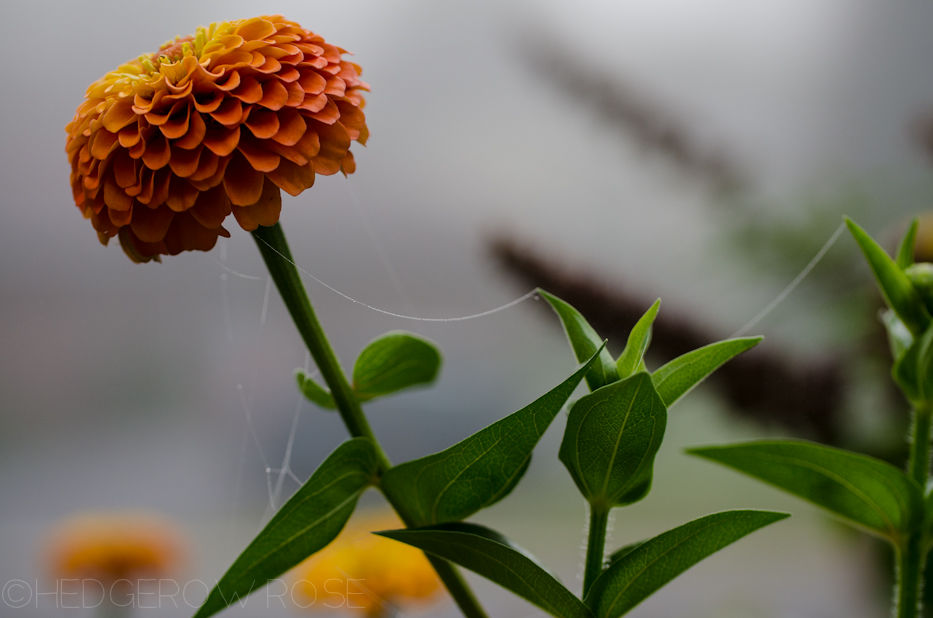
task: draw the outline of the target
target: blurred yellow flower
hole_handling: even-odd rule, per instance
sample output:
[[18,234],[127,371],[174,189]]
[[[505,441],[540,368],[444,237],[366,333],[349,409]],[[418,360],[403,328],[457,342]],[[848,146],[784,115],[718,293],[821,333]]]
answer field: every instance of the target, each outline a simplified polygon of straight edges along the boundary
[[184,536],[176,525],[156,514],[137,512],[113,513],[98,513],[90,512],[73,516],[62,522],[51,532],[49,539],[49,566],[53,574],[58,578],[94,579],[108,586],[120,580],[134,581],[143,578],[166,578],[179,569],[183,560]]
[[394,513],[381,511],[374,513],[363,513],[354,517],[333,543],[298,566],[291,572],[293,599],[299,607],[320,610],[342,608],[372,618],[392,615],[398,606],[414,600],[428,600],[440,590],[440,583],[432,567],[422,552],[406,545],[371,534],[372,531],[402,528],[403,524]]

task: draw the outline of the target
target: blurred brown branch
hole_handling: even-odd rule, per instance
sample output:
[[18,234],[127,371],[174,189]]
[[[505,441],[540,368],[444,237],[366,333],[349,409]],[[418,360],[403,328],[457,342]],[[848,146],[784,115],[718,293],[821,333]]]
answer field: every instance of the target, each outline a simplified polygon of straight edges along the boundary
[[701,146],[695,136],[676,118],[659,104],[622,79],[588,63],[581,63],[579,53],[562,46],[555,35],[530,31],[518,40],[517,51],[526,64],[541,77],[563,93],[572,94],[574,105],[589,101],[593,113],[601,123],[621,128],[629,133],[642,145],[650,148],[665,156],[681,169],[710,182],[718,190],[724,192],[738,192],[746,189],[749,183],[746,175],[734,159],[722,152]]
[[933,162],[933,114],[929,113],[917,118],[909,125],[908,130],[913,140],[924,152],[927,157],[929,162]]

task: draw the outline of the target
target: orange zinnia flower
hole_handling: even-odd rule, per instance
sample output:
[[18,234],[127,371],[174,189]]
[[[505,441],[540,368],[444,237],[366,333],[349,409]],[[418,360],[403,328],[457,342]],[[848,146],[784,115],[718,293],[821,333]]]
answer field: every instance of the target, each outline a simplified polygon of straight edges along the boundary
[[245,231],[276,224],[281,208],[280,188],[295,196],[313,184],[315,174],[353,173],[355,166],[350,147],[352,139],[364,145],[368,136],[361,93],[368,85],[360,80],[360,66],[342,59],[345,50],[327,43],[319,36],[277,15],[200,26],[194,36],[180,37],[102,77],[88,88],[85,100],[66,129],[69,135],[66,148],[72,166],[71,181],[76,205],[92,223],[102,243],[117,235],[129,258],[141,262],[190,250],[211,250],[219,235],[229,236],[222,223],[231,212]]

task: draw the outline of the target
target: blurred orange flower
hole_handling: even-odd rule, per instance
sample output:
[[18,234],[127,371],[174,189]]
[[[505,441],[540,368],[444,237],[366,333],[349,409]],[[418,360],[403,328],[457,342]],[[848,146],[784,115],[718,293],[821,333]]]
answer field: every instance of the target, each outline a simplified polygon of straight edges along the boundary
[[403,528],[403,525],[393,512],[382,512],[355,516],[340,535],[327,548],[296,567],[291,571],[293,598],[297,605],[311,609],[326,609],[343,608],[371,618],[393,615],[397,604],[429,599],[439,591],[440,582],[434,570],[422,552],[410,546],[371,534],[371,531]]
[[177,527],[164,518],[148,513],[84,513],[65,520],[52,531],[49,542],[50,569],[57,578],[94,579],[108,586],[121,580],[133,581],[142,578],[161,578],[169,576],[181,566],[183,555],[184,537]]
[[281,209],[280,188],[294,196],[313,185],[315,174],[352,173],[355,169],[350,140],[365,144],[368,136],[361,92],[368,89],[358,65],[342,59],[343,49],[326,43],[321,37],[279,16],[267,16],[200,26],[195,34],[167,42],[156,52],[127,63],[91,85],[67,130],[66,150],[71,163],[71,182],[76,205],[92,223],[104,245],[116,235],[128,257],[139,263],[188,250],[210,250],[220,235],[229,236],[222,224],[231,212],[245,231],[277,223]]

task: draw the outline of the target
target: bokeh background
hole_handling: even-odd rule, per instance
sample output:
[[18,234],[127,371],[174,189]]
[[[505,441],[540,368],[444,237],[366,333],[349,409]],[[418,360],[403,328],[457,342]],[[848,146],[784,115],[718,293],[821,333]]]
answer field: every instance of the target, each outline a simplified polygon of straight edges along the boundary
[[[394,313],[425,317],[462,317],[506,304],[534,287],[524,276],[503,267],[490,243],[526,249],[571,273],[662,307],[712,338],[729,336],[772,300],[829,238],[846,212],[890,244],[909,216],[933,207],[933,185],[925,142],[933,106],[933,5],[913,0],[632,1],[578,0],[259,2],[40,0],[2,3],[0,25],[5,50],[0,93],[0,501],[0,582],[47,580],[48,531],[61,519],[85,510],[150,509],[178,520],[191,539],[185,578],[216,579],[296,485],[291,475],[304,480],[346,434],[338,418],[300,401],[292,375],[307,357],[248,234],[239,229],[209,254],[185,254],[150,265],[133,265],[115,244],[104,249],[71,201],[63,133],[88,84],[124,61],[211,21],[279,12],[353,52],[372,88],[366,110],[372,141],[354,149],[359,170],[351,178],[325,177],[299,198],[286,198],[282,219],[299,266],[352,298]],[[656,470],[654,491],[644,502],[617,512],[610,548],[643,538],[713,511],[741,507],[787,510],[795,517],[750,536],[685,574],[631,614],[636,617],[864,617],[882,615],[887,601],[876,545],[839,527],[808,505],[682,453],[685,446],[792,433],[792,428],[735,414],[716,389],[705,386],[673,410]],[[528,403],[565,377],[575,365],[556,320],[534,300],[481,319],[444,323],[409,321],[374,312],[307,279],[310,295],[345,367],[375,335],[400,327],[433,339],[444,349],[445,363],[438,385],[369,405],[372,424],[395,462],[437,451]],[[873,300],[848,238],[843,236],[807,282],[756,327],[775,361],[799,370],[847,356],[872,328]],[[561,415],[539,445],[527,477],[508,500],[477,516],[529,549],[575,589],[581,586],[584,505],[556,457],[563,423]],[[881,361],[844,365],[842,438],[871,450],[897,429]],[[493,616],[539,616],[536,608],[473,577]],[[56,607],[53,599],[0,613],[14,617],[91,615]],[[254,603],[229,615],[302,615]],[[456,616],[453,605],[443,602],[402,615]],[[191,612],[169,605],[137,615],[182,616]]]

